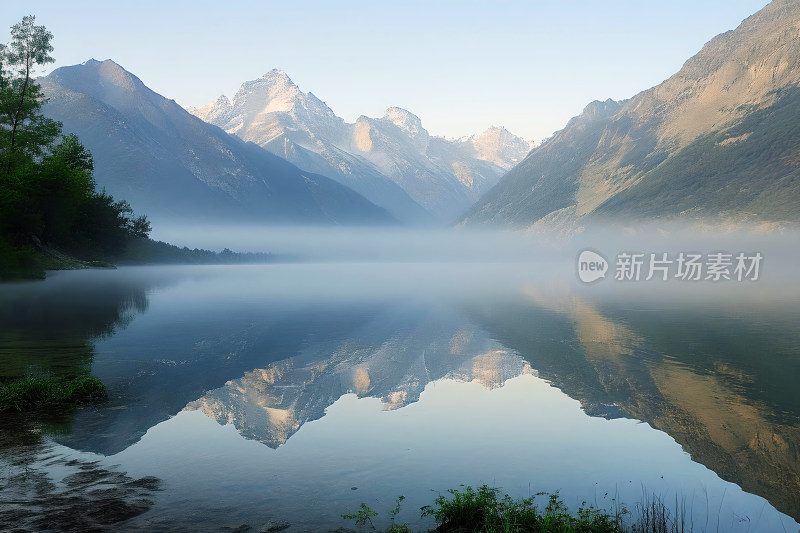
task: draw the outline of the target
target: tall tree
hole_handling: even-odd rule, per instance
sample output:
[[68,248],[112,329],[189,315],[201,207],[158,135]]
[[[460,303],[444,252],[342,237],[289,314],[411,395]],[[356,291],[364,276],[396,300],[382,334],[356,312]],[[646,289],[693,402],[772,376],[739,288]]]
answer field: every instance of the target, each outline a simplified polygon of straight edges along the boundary
[[47,149],[60,133],[60,124],[40,114],[43,98],[39,85],[35,83],[33,76],[37,66],[53,62],[54,58],[50,54],[53,50],[52,43],[53,35],[43,26],[36,26],[34,15],[28,15],[11,28],[11,42],[0,49],[0,156],[3,169],[8,176],[14,174],[43,155]]

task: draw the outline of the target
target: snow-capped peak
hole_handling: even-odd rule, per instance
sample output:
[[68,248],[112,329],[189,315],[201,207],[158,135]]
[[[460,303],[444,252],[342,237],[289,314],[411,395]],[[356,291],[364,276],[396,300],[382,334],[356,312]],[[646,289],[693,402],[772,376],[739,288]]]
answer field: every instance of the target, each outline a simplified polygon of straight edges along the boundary
[[229,99],[224,94],[215,99],[201,106],[193,107],[187,107],[186,110],[190,113],[207,122],[211,123],[215,123],[226,120],[232,109],[232,105]]
[[262,79],[267,81],[274,85],[295,86],[293,82],[289,77],[286,72],[281,69],[275,68],[262,75]]
[[383,118],[390,121],[413,138],[423,132],[427,135],[427,131],[422,126],[420,118],[414,114],[406,110],[399,107],[390,107],[385,112]]
[[223,94],[222,93],[214,102],[214,104],[221,107],[225,108],[229,108],[231,107],[231,103],[227,96]]
[[471,143],[479,159],[493,162],[504,168],[510,168],[518,163],[535,145],[513,134],[501,126],[491,126],[479,135],[468,138],[467,141]]
[[265,74],[260,78],[246,82],[241,87],[235,96],[232,103],[235,108],[245,109],[247,113],[258,112],[291,112],[303,98],[303,94],[300,90],[291,80],[285,72],[279,69],[273,69]]

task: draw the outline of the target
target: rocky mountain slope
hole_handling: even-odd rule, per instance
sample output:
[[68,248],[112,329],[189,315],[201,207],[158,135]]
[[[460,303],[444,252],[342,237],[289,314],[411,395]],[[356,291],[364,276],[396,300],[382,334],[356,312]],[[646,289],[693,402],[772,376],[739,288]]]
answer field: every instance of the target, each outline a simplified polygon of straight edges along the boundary
[[432,216],[441,221],[453,220],[494,184],[504,172],[521,160],[530,149],[530,144],[501,128],[491,128],[480,135],[453,141],[430,135],[417,116],[401,108],[389,108],[381,118],[359,117],[354,124],[347,123],[312,93],[303,93],[282,70],[272,70],[259,79],[245,82],[231,101],[225,95],[203,106],[189,109],[196,116],[246,140],[253,142],[306,170],[327,175],[351,187],[404,221],[424,221]]
[[156,221],[170,219],[195,220],[237,220],[323,224],[386,223],[393,220],[389,214],[350,189],[330,179],[300,169],[251,143],[246,143],[191,115],[173,101],[153,92],[136,77],[112,61],[90,60],[83,64],[58,69],[39,81],[48,100],[44,107],[45,115],[62,122],[66,133],[76,133],[94,156],[96,182],[117,198],[128,200],[137,211]]
[[659,220],[675,218],[721,222],[796,221],[800,218],[800,56],[800,3],[796,0],[775,0],[736,28],[712,39],[672,77],[626,101],[592,102],[562,130],[533,151],[464,215],[463,223],[574,229],[603,220]]

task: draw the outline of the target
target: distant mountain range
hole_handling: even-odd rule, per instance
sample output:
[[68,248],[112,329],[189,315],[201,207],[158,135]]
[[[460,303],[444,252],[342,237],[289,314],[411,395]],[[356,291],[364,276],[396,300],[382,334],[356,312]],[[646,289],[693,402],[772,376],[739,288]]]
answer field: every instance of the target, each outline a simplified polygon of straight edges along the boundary
[[800,17],[800,3],[795,0],[775,0],[736,28],[711,40],[672,77],[624,102],[596,101],[516,166],[463,216],[462,223],[572,230],[601,221],[630,221],[675,219],[713,221],[720,223],[783,222],[800,220]]
[[355,123],[347,123],[312,93],[303,93],[283,71],[275,69],[255,80],[245,82],[231,101],[224,95],[206,105],[188,110],[200,118],[248,141],[253,142],[305,170],[329,176],[357,191],[398,218],[407,222],[424,221],[431,216],[438,221],[450,221],[461,214],[531,150],[531,144],[501,128],[493,127],[479,135],[455,140],[431,136],[416,115],[397,107],[388,108],[382,118],[359,117]]
[[383,224],[396,222],[393,217],[354,191],[329,178],[303,170],[251,143],[247,143],[191,115],[177,104],[150,90],[136,77],[112,61],[90,60],[83,64],[57,69],[39,81],[48,100],[43,109],[44,114],[63,123],[65,133],[76,133],[94,156],[96,182],[117,198],[128,200],[137,212],[146,214],[153,220],[257,221],[261,222],[335,224]]
[[480,135],[454,140],[429,135],[416,115],[393,106],[380,118],[359,117],[354,123],[347,123],[312,93],[304,93],[280,69],[243,84],[231,101],[224,96],[190,113],[156,93],[112,61],[93,61],[58,69],[40,81],[48,99],[44,113],[63,122],[65,132],[76,132],[95,156],[97,182],[117,197],[128,199],[136,209],[158,220],[167,218],[351,224],[448,222],[454,220],[463,225],[495,225],[570,232],[599,223],[680,220],[732,224],[800,222],[800,1],[775,0],[736,28],[711,40],[672,77],[626,101],[594,101],[560,131],[536,148],[502,128],[490,128]]

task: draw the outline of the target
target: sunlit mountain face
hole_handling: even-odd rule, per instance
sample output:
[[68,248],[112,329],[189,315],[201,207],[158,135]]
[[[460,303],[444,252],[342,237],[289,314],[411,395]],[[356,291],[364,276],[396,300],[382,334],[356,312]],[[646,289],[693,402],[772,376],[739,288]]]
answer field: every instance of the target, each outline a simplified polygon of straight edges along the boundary
[[245,82],[231,101],[224,95],[203,106],[187,109],[195,115],[245,140],[259,145],[305,170],[329,176],[352,188],[407,223],[450,222],[497,182],[504,173],[520,161],[532,147],[530,143],[500,127],[492,127],[479,134],[458,139],[448,139],[429,134],[419,117],[407,110],[397,107],[388,108],[382,117],[372,118],[362,115],[353,123],[347,123],[314,94],[303,92],[282,70],[274,69],[260,78]]
[[722,228],[763,226],[769,228],[798,222],[798,179],[796,158],[800,137],[796,128],[800,78],[800,63],[796,51],[800,6],[793,0],[776,0],[742,22],[739,27],[713,38],[671,78],[624,101],[594,101],[512,170],[463,217],[463,223],[577,231],[609,220],[623,223],[671,219],[710,223]]

